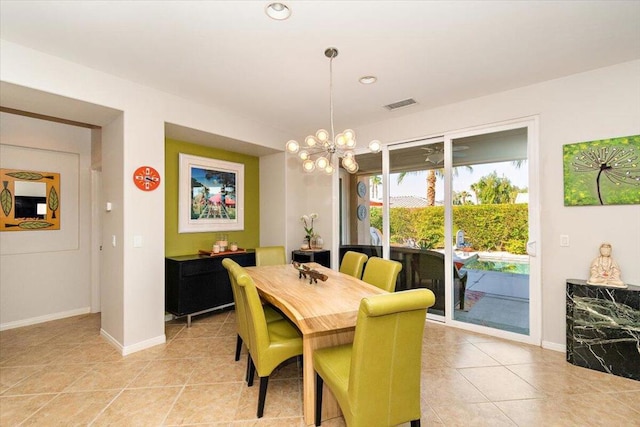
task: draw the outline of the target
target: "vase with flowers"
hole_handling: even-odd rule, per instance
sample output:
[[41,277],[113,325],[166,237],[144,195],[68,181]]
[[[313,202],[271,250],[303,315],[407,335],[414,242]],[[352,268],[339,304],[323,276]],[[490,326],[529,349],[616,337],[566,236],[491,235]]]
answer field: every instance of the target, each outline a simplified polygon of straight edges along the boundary
[[315,245],[313,243],[315,236],[313,226],[314,228],[314,220],[318,219],[318,213],[312,213],[308,215],[303,215],[300,219],[303,225],[306,234],[305,239],[307,243],[309,249],[313,249]]

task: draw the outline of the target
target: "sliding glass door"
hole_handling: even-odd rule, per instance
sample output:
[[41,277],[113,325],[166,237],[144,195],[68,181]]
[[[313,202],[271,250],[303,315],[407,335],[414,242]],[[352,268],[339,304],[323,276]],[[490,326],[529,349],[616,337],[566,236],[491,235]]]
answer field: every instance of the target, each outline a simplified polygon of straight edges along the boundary
[[415,288],[426,288],[432,290],[436,297],[436,303],[429,311],[429,316],[443,319],[449,309],[446,303],[445,260],[445,245],[444,172],[444,152],[443,137],[390,146],[388,155],[389,161],[388,199],[389,213],[389,250],[390,258],[401,262],[403,267],[395,290],[403,290]]
[[431,289],[436,296],[436,304],[428,312],[429,318],[472,330],[517,340],[539,344],[540,328],[540,257],[535,255],[539,218],[535,168],[537,144],[537,118],[530,118],[483,128],[449,133],[439,137],[385,145],[381,153],[357,155],[361,170],[357,176],[345,176],[344,218],[350,218],[344,224],[341,251],[354,250],[399,261],[404,266],[396,285],[396,291],[421,287]]
[[530,259],[525,249],[529,240],[529,188],[527,148],[527,128],[523,127],[473,135],[451,139],[451,174],[450,197],[453,272],[451,286],[454,305],[453,319],[464,323],[483,326],[524,335],[530,335],[530,286],[529,273]]

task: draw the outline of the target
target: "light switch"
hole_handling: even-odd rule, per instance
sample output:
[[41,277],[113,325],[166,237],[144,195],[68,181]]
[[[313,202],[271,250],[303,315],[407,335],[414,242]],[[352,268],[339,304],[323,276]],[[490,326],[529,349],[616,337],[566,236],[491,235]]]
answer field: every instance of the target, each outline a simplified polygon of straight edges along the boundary
[[143,246],[142,237],[141,235],[134,235],[133,240],[133,246],[134,248],[138,248]]
[[112,246],[115,247],[116,247],[116,236],[114,235],[112,235]]
[[111,202],[107,202],[105,208],[107,212],[111,212],[112,210],[112,204]]
[[569,241],[569,236],[567,235],[560,235],[560,246],[563,247],[568,247],[570,246]]

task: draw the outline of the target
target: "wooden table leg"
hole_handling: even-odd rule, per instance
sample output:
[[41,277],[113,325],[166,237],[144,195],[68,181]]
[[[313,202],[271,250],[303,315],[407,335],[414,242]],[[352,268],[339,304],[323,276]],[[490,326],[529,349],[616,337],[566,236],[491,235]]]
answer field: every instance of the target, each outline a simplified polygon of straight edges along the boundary
[[[307,336],[303,336],[303,402],[304,420],[306,425],[313,425],[315,421],[315,372],[313,366],[313,352],[315,349],[333,346],[353,342],[354,330],[348,330],[343,332],[321,335]],[[325,384],[323,394],[323,405],[322,420],[338,417],[342,414],[335,398]]]

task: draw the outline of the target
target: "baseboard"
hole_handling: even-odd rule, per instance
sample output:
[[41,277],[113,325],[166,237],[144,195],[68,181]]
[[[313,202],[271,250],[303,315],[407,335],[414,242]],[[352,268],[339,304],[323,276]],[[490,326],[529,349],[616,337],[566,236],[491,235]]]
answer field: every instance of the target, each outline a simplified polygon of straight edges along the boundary
[[161,335],[141,342],[128,346],[123,347],[122,355],[124,356],[158,345],[166,343],[166,338],[165,333]]
[[103,329],[101,327],[100,331],[100,335],[110,344],[118,350],[121,355],[123,351],[123,347],[119,342]]
[[122,356],[126,356],[133,353],[158,345],[166,343],[166,337],[163,333],[161,336],[156,337],[128,346],[123,346],[114,338],[103,329],[101,327],[100,334],[114,347],[115,347]]
[[555,351],[566,353],[566,345],[564,344],[560,344],[546,341],[542,341],[542,348],[543,348]]
[[54,313],[46,315],[15,321],[0,324],[0,331],[12,329],[20,327],[32,325],[74,316],[91,313],[91,307],[83,307],[85,308],[76,309],[62,312]]

